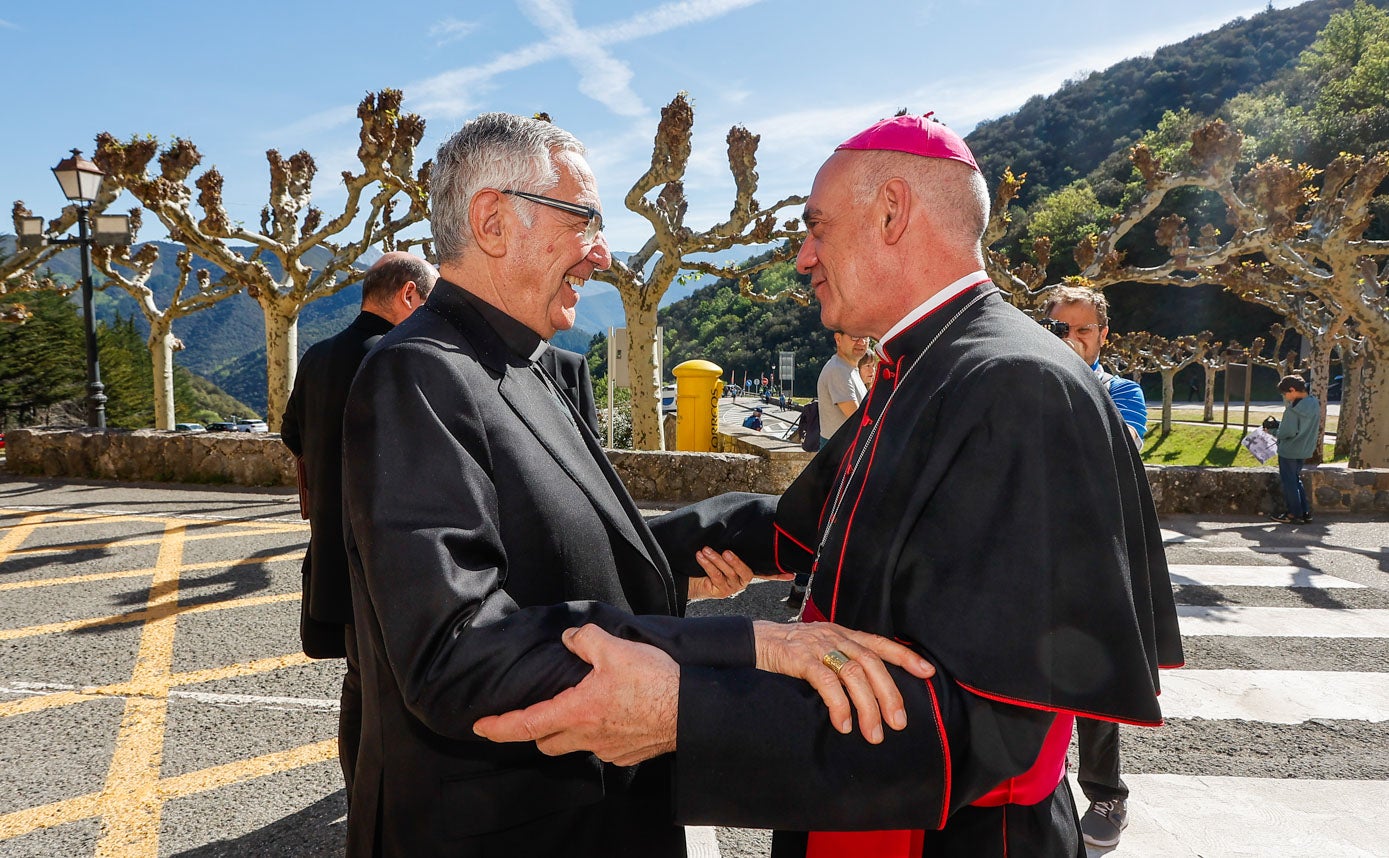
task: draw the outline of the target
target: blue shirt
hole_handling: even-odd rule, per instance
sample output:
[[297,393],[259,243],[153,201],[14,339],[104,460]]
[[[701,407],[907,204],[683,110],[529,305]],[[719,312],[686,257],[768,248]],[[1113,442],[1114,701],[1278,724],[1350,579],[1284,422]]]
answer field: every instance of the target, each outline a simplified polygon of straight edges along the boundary
[[[1106,387],[1110,397],[1125,423],[1136,432],[1140,442],[1145,436],[1148,416],[1145,398],[1140,384],[1129,379],[1116,375],[1111,378]],[[1097,360],[1092,366],[1092,371],[1101,372],[1099,362]]]

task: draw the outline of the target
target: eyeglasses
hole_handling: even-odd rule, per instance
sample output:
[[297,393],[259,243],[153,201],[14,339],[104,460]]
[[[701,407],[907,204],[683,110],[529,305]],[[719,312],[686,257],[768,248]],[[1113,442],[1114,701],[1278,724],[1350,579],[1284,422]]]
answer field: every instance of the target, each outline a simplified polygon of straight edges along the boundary
[[1072,326],[1066,322],[1048,317],[1038,320],[1041,325],[1060,338],[1065,339],[1073,332],[1082,336],[1098,331],[1103,326],[1097,323],[1081,326]]
[[587,225],[583,235],[583,240],[588,243],[595,241],[599,232],[603,230],[603,221],[602,214],[595,208],[531,193],[514,190],[503,190],[501,193],[514,196],[572,214],[587,218]]

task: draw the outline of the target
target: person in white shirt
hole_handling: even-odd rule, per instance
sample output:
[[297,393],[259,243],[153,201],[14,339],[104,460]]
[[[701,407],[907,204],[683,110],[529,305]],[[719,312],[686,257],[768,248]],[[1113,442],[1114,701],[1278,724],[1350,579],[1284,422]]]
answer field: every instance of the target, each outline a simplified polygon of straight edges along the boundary
[[867,351],[867,338],[850,336],[840,331],[835,331],[833,335],[837,353],[830,358],[819,375],[817,386],[817,397],[819,401],[821,445],[822,447],[858,408],[868,391],[857,370],[859,360]]

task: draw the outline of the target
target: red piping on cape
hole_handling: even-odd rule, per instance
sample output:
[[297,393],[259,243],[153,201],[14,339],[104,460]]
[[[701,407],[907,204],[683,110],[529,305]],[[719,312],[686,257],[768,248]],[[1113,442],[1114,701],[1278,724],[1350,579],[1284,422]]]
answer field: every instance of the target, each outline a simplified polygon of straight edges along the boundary
[[1164,726],[1164,720],[1153,721],[1119,718],[1099,713],[1059,707],[988,692],[957,680],[958,685],[971,693],[984,698],[1036,710],[1053,712],[1057,714],[1088,718],[1094,720],[1102,720],[1148,727]]

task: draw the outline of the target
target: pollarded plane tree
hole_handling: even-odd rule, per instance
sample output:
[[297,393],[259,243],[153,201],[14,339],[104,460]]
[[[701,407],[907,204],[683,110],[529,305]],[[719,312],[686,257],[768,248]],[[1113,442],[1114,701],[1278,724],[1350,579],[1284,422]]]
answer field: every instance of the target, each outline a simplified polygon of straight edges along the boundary
[[[93,253],[93,263],[107,278],[106,289],[113,284],[132,296],[150,327],[146,345],[151,355],[155,428],[169,430],[174,428],[176,421],[174,401],[174,352],[185,347],[172,331],[173,323],[178,319],[210,306],[240,291],[243,285],[227,277],[214,279],[206,269],[193,270],[193,253],[186,247],[176,255],[178,273],[174,289],[166,306],[161,308],[148,282],[155,273],[160,254],[157,245],[148,242],[132,255],[132,247],[97,247]],[[132,213],[132,240],[140,226],[139,210]],[[188,288],[191,281],[197,283],[191,293]]]
[[1012,220],[1009,207],[1026,181],[1026,173],[1016,174],[1010,168],[1005,171],[998,184],[990,211],[990,217],[982,241],[986,272],[1012,305],[1034,316],[1038,316],[1048,293],[1055,285],[1046,283],[1048,265],[1051,258],[1051,239],[1045,235],[1033,241],[1032,252],[1037,263],[1025,262],[1014,266],[1005,252],[993,248],[1007,233]]
[[[80,283],[62,284],[45,275],[39,273],[50,260],[67,249],[66,245],[46,243],[33,249],[16,246],[12,254],[0,258],[0,296],[47,289],[67,296],[80,287]],[[67,205],[58,216],[47,224],[46,234],[52,235],[65,233],[79,222],[79,208],[75,205]],[[89,208],[89,216],[93,217],[108,208],[119,195],[120,189],[103,184],[96,199]],[[22,323],[30,316],[23,304],[8,304],[0,307],[0,322]],[[22,201],[14,201],[12,214],[16,236],[21,233],[21,221],[33,215]]]
[[[1372,221],[1371,202],[1389,172],[1389,156],[1383,153],[1368,157],[1343,153],[1322,171],[1271,157],[1235,176],[1243,137],[1218,119],[1193,132],[1190,149],[1191,169],[1175,172],[1164,170],[1144,144],[1131,149],[1131,158],[1147,185],[1145,194],[1127,210],[1114,218],[1109,228],[1076,251],[1082,276],[1095,286],[1126,282],[1191,286],[1210,282],[1238,290],[1249,276],[1243,262],[1266,263],[1280,274],[1273,280],[1284,293],[1325,307],[1330,315],[1342,310],[1357,330],[1363,350],[1354,402],[1343,398],[1343,406],[1356,409],[1355,433],[1347,448],[1352,467],[1389,467],[1389,300],[1387,293],[1389,242],[1365,238]],[[1128,265],[1117,245],[1152,214],[1170,192],[1186,187],[1204,189],[1220,198],[1232,231],[1227,239],[1208,223],[1193,246],[1181,218],[1165,217],[1157,228],[1158,243],[1168,252],[1168,259],[1150,268]]]
[[[222,270],[225,290],[242,289],[261,306],[265,326],[267,361],[267,423],[277,432],[297,369],[297,323],[300,312],[310,302],[333,294],[360,280],[364,273],[354,265],[368,248],[397,249],[419,242],[401,240],[399,232],[427,218],[429,161],[415,171],[415,151],[426,125],[418,115],[400,113],[401,91],[388,89],[366,95],[356,111],[361,124],[357,155],[362,171],[341,173],[346,195],[341,212],[325,223],[323,211],[311,204],[312,184],[318,167],[305,150],[284,159],[276,149],[267,151],[270,173],[269,198],[257,230],[229,219],[222,198],[223,175],[213,166],[194,181],[202,217],[194,216],[188,179],[203,158],[192,142],[176,138],[159,154],[157,175],[147,170],[158,149],[154,139],[138,137],[124,143],[105,133],[99,135],[95,163],[159,219],[173,240]],[[309,261],[311,251],[326,249],[326,260]],[[394,215],[401,200],[406,210],[399,218]],[[278,264],[275,272],[265,263],[272,258]]]
[[[804,202],[804,196],[790,196],[763,208],[754,197],[758,186],[756,155],[760,137],[737,125],[726,136],[728,161],[735,185],[735,195],[728,219],[699,232],[684,224],[688,207],[683,180],[691,153],[693,110],[685,93],[681,92],[662,110],[649,167],[625,195],[625,207],[644,218],[652,227],[653,235],[626,262],[614,260],[612,267],[593,276],[617,287],[623,302],[629,339],[629,356],[632,384],[632,441],[635,449],[654,450],[665,449],[660,417],[656,333],[659,302],[681,271],[696,271],[726,276],[743,275],[789,258],[800,230],[796,218],[778,224],[778,211]],[[754,268],[736,272],[722,266],[689,258],[697,254],[712,254],[737,246],[773,244],[786,243],[769,261]]]

